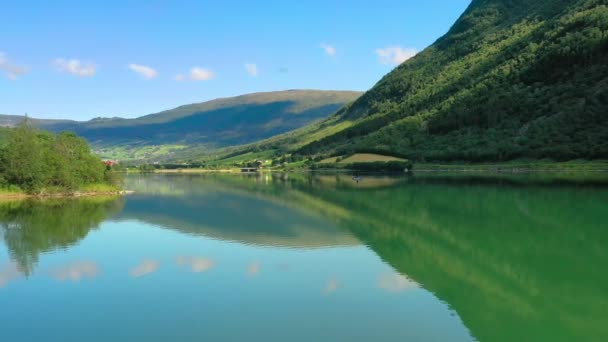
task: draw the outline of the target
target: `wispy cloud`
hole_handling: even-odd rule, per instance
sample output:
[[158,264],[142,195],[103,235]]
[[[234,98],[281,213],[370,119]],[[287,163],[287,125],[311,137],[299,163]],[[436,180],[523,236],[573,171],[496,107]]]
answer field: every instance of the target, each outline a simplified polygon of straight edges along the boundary
[[143,78],[148,79],[152,79],[158,76],[158,72],[154,69],[148,66],[133,63],[128,65],[128,68],[133,71],[141,75]]
[[337,51],[335,47],[331,45],[327,44],[321,44],[321,48],[324,50],[327,55],[331,57],[335,56]]
[[131,269],[129,273],[131,277],[140,277],[153,273],[157,271],[160,265],[160,262],[156,260],[144,260],[137,266]]
[[67,280],[77,282],[85,278],[92,278],[96,277],[99,272],[98,266],[95,262],[83,261],[71,264],[55,269],[51,271],[51,276],[55,279],[59,281],[65,281]]
[[396,273],[385,273],[387,274],[382,274],[378,282],[378,287],[385,290],[389,292],[401,292],[407,290],[418,288],[420,285],[416,282],[403,275]]
[[77,59],[70,59],[56,58],[53,63],[59,71],[65,72],[81,77],[93,77],[96,73],[96,67],[94,63],[88,62],[83,62]]
[[5,53],[0,52],[0,70],[3,70],[8,78],[12,80],[16,80],[20,76],[26,73],[29,70],[26,67],[13,64],[7,58]]
[[212,259],[199,257],[183,256],[178,256],[176,259],[176,264],[180,266],[185,266],[189,267],[191,271],[195,273],[199,273],[207,271],[214,267],[216,263]]
[[413,57],[417,54],[417,50],[410,48],[403,48],[399,46],[388,46],[390,47],[376,49],[375,52],[378,55],[380,63],[388,65],[399,65],[404,62]]
[[257,65],[253,63],[245,63],[244,66],[246,71],[250,76],[254,77],[258,75],[258,72]]
[[177,81],[183,81],[187,80],[196,81],[206,81],[210,80],[216,76],[211,70],[199,67],[192,67],[187,75],[180,74],[176,75],[174,79]]

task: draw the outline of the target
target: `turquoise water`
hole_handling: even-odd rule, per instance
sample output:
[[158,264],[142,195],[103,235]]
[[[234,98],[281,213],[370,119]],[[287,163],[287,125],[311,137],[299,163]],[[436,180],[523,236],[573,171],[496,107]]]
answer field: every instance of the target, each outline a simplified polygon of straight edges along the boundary
[[603,270],[608,263],[607,225],[608,191],[600,184],[539,182],[528,178],[366,177],[358,184],[348,176],[325,175],[199,176],[150,176],[128,176],[127,187],[137,192],[124,198],[105,198],[0,204],[0,340],[7,341],[146,341],[168,340],[191,341],[211,340],[294,341],[603,341],[608,337],[608,277]]

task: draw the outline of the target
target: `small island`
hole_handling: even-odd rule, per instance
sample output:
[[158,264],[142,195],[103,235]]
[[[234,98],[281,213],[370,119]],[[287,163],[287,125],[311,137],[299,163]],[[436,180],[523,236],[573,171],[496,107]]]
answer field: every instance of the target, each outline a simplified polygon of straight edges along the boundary
[[116,166],[109,163],[105,163],[98,157],[93,154],[86,140],[71,132],[53,133],[35,128],[27,117],[14,129],[3,130],[2,144],[0,144],[0,198],[49,197],[84,196],[99,195],[122,194],[122,175],[115,170]]

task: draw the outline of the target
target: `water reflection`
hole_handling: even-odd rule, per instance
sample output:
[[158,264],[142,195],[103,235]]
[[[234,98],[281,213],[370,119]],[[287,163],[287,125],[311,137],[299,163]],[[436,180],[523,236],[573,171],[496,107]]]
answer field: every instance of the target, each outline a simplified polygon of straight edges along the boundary
[[406,276],[398,273],[383,273],[378,282],[378,287],[387,291],[395,293],[401,292],[407,290],[415,289],[419,287],[419,284],[414,281],[410,279]]
[[99,267],[96,262],[90,261],[78,261],[51,270],[50,274],[55,280],[60,281],[66,281],[79,282],[84,279],[88,278],[90,279],[94,278],[98,275],[99,271]]
[[293,200],[287,201],[272,196],[272,189],[282,191],[274,182],[268,185],[269,194],[255,190],[257,184],[252,179],[233,176],[240,186],[235,186],[224,178],[206,177],[160,176],[150,176],[129,178],[129,188],[135,189],[135,194],[130,196],[118,218],[122,220],[130,220],[134,219],[190,234],[228,241],[234,241],[254,245],[303,248],[312,248],[332,246],[346,246],[359,244],[356,238],[349,232],[328,221],[319,213],[312,211]]
[[47,252],[72,246],[82,239],[93,229],[110,216],[120,211],[124,200],[116,198],[89,198],[76,200],[49,200],[41,201],[31,200],[0,203],[0,232],[7,247],[11,257],[19,271],[29,276],[32,272],[41,253]]
[[[233,196],[242,198],[240,207],[231,202],[230,207],[240,213],[250,208],[248,222],[265,221],[276,223],[265,228],[277,227],[274,233],[257,229],[252,222],[256,236],[251,238],[245,233],[235,239],[246,243],[258,243],[260,235],[265,237],[265,244],[290,246],[271,234],[283,235],[285,227],[293,227],[286,218],[294,212],[322,223],[323,229],[337,233],[318,244],[327,246],[355,244],[361,240],[397,272],[379,275],[376,286],[382,291],[401,293],[421,287],[432,292],[456,311],[479,340],[576,340],[583,336],[608,336],[608,328],[602,323],[607,317],[604,308],[608,306],[608,275],[598,271],[608,264],[608,233],[606,229],[605,210],[608,206],[608,192],[598,186],[606,182],[594,178],[590,186],[579,178],[564,180],[517,176],[503,178],[477,177],[448,177],[442,176],[397,178],[383,177],[367,177],[358,185],[346,177],[333,175],[308,177],[301,175],[290,175],[289,179],[273,176],[260,179],[241,177],[192,177],[186,180],[177,176],[172,182],[178,189],[183,181],[194,191],[225,189]],[[230,228],[220,227],[216,229],[206,228],[199,233],[223,239],[235,240]],[[276,216],[281,210],[257,210],[260,199],[266,203],[280,203],[285,213],[280,220]],[[330,293],[338,288],[338,283],[329,281],[323,292]],[[295,233],[292,241],[306,240],[308,236]],[[298,246],[306,246],[306,242],[298,242]]]
[[[122,276],[141,277],[136,283],[142,286],[162,280],[180,285],[172,290],[187,299],[180,309],[190,301],[216,305],[232,315],[244,314],[259,315],[259,311],[231,312],[223,305],[235,297],[275,319],[308,322],[291,311],[284,312],[268,294],[279,296],[282,289],[290,288],[294,298],[280,297],[313,312],[328,310],[324,318],[336,324],[335,317],[345,315],[357,322],[343,330],[394,324],[374,331],[403,339],[419,340],[432,335],[407,335],[407,330],[416,331],[425,328],[416,314],[433,313],[425,325],[434,333],[447,333],[434,339],[467,340],[588,340],[607,336],[608,274],[602,272],[608,262],[608,232],[604,213],[608,205],[608,191],[578,181],[559,185],[551,182],[517,179],[497,180],[442,177],[367,177],[357,184],[349,176],[292,174],[288,177],[264,174],[263,178],[232,176],[157,176],[129,177],[128,186],[138,192],[124,201],[65,201],[40,203],[26,202],[0,205],[0,220],[3,239],[11,261],[0,266],[0,287],[32,272],[42,253],[68,249],[109,217],[119,228],[104,228],[109,235],[91,248],[100,255],[112,254],[113,243],[126,245],[125,250],[134,254],[128,263],[115,256],[109,262]],[[104,276],[94,259],[52,268],[51,275],[57,280],[72,281],[109,276],[104,263]],[[222,283],[207,287],[210,297],[201,300],[201,283],[187,283],[201,277],[191,277],[188,272],[201,273],[213,270],[208,279]],[[150,235],[160,239],[158,255],[141,242]],[[370,312],[369,317],[354,317],[354,305],[363,303]],[[344,296],[352,302],[331,307],[322,306]],[[144,277],[158,271],[161,264],[170,277]],[[134,240],[121,229],[137,235],[138,247],[125,242]],[[255,282],[242,280],[257,275]]]
[[176,264],[179,266],[185,266],[189,268],[192,272],[197,273],[205,272],[209,270],[215,266],[215,261],[209,258],[200,257],[184,256],[178,256],[176,259]]
[[327,295],[331,294],[337,290],[339,285],[338,281],[335,279],[330,279],[327,283],[324,289],[323,288],[323,293]]
[[160,262],[156,260],[148,259],[150,260],[143,260],[140,264],[133,268],[129,271],[130,276],[136,278],[142,277],[153,273],[157,271],[160,266]]
[[261,266],[260,266],[259,262],[253,262],[251,263],[250,263],[247,269],[247,272],[248,276],[252,277],[258,274],[260,271]]
[[20,277],[21,277],[21,273],[19,271],[15,262],[8,262],[0,267],[0,288],[4,287],[6,285],[10,282]]

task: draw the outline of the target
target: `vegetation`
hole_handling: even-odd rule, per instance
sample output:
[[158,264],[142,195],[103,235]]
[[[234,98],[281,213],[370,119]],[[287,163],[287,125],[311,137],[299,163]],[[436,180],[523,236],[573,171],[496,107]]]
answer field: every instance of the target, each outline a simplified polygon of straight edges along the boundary
[[98,119],[85,123],[61,122],[43,123],[52,129],[72,128],[97,145],[110,147],[102,150],[120,158],[139,158],[170,162],[199,163],[211,167],[249,162],[262,158],[281,164],[311,160],[316,161],[363,152],[403,158],[418,163],[480,163],[525,160],[565,161],[577,159],[591,160],[608,159],[608,7],[604,0],[473,0],[470,6],[447,33],[428,48],[384,77],[369,91],[362,95],[350,92],[291,91],[255,94],[185,106],[136,119]]
[[54,250],[63,249],[75,244],[86,236],[90,230],[95,228],[109,216],[116,214],[123,208],[124,202],[121,198],[101,196],[82,199],[66,199],[13,201],[0,203],[0,237],[6,245],[8,252],[12,259],[16,261],[20,271],[27,275],[32,274],[40,254]]
[[120,176],[113,171],[111,166],[104,165],[100,159],[91,153],[90,149],[85,140],[70,132],[55,134],[35,129],[28,120],[24,120],[20,125],[9,133],[6,143],[0,150],[0,185],[6,189],[4,192],[16,192],[17,188],[31,194],[37,194],[45,192],[73,192],[84,188],[101,187],[117,190],[121,182]]
[[304,154],[326,154],[368,151],[404,155],[417,161],[501,161],[521,158],[565,160],[580,158],[595,159],[608,157],[608,7],[602,0],[476,0],[446,35],[416,57],[398,67],[335,119],[337,123],[344,121],[353,122],[347,128],[300,148],[298,152]]
[[366,162],[340,163],[330,163],[312,164],[310,169],[340,169],[365,172],[402,172],[412,170],[413,164],[407,161],[368,161]]
[[395,157],[376,154],[364,153],[358,153],[348,156],[341,156],[328,158],[321,161],[320,163],[357,163],[376,162],[399,161],[403,161],[404,159]]
[[603,0],[475,0],[448,33],[416,57],[404,63],[383,78],[369,91],[327,119],[304,128],[249,145],[232,149],[230,154],[273,149],[277,155],[303,155],[314,159],[361,153],[374,153],[401,157],[417,162],[501,162],[520,159],[561,161],[577,159],[608,159],[608,28],[608,7]]
[[[222,147],[246,144],[299,128],[328,117],[345,104],[354,101],[361,93],[345,91],[290,90],[277,92],[258,93],[188,105],[134,119],[110,118],[98,118],[85,122],[49,120],[33,120],[34,125],[54,132],[73,131],[85,138],[92,144],[98,154],[109,159],[132,160],[166,160],[187,159],[191,156],[199,156],[202,151],[208,152]],[[15,124],[19,118],[15,116],[0,116],[0,123]]]

